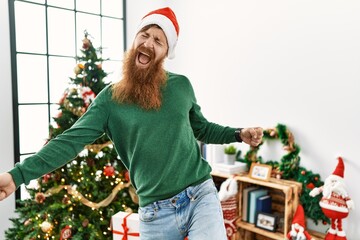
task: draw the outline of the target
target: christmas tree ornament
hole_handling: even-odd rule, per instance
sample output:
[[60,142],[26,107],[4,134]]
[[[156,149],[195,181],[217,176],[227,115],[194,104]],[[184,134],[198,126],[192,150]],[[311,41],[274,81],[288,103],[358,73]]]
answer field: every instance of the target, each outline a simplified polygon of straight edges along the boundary
[[65,204],[66,204],[66,205],[71,203],[71,201],[69,197],[65,195],[63,199],[62,198],[62,203]]
[[109,165],[108,165],[104,167],[104,171],[103,172],[105,176],[110,177],[114,176],[115,172],[115,170],[113,166]]
[[46,221],[45,221],[41,223],[40,226],[41,230],[45,233],[47,233],[51,231],[53,227],[53,226],[50,222]]
[[130,176],[129,171],[126,171],[124,175],[125,180],[128,182],[130,181]]
[[44,183],[46,183],[50,180],[48,179],[51,179],[51,174],[45,174],[43,177],[42,182]]
[[88,34],[89,33],[85,32],[85,37],[82,41],[83,43],[82,47],[84,50],[88,50],[92,45],[91,41],[88,39]]
[[344,179],[344,172],[345,168],[343,160],[341,157],[338,157],[338,163],[333,173],[326,178],[323,186],[314,188],[309,194],[314,197],[322,193],[322,197],[319,203],[323,212],[331,221],[331,225],[326,235],[325,240],[347,240],[345,232],[342,227],[342,220],[348,216],[349,210],[354,208],[354,202],[350,198],[345,188]]
[[35,194],[35,201],[40,204],[42,204],[45,200],[46,198],[44,194],[45,193],[39,192]]
[[293,217],[292,226],[291,224],[291,229],[286,236],[286,239],[289,240],[311,240],[315,239],[311,237],[311,236],[306,230],[305,215],[303,207],[300,203],[297,207],[297,209]]
[[24,222],[24,226],[27,226],[31,224],[32,223],[32,219],[28,219]]
[[308,189],[312,189],[311,190],[315,188],[315,187],[314,183],[310,183],[306,185],[307,190]]
[[61,240],[63,240],[70,239],[72,235],[71,227],[67,225],[68,226],[66,226],[61,230],[60,239]]
[[89,220],[88,219],[84,219],[82,223],[82,225],[85,229],[88,225],[89,223]]

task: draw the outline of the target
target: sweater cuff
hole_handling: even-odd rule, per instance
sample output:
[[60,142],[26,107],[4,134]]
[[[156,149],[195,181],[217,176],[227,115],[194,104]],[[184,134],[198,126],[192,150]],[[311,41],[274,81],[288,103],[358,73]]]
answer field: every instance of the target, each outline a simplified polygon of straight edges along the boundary
[[16,168],[14,168],[8,172],[11,175],[16,186],[16,188],[19,188],[20,185],[24,183],[24,181],[21,170],[16,166],[14,167]]

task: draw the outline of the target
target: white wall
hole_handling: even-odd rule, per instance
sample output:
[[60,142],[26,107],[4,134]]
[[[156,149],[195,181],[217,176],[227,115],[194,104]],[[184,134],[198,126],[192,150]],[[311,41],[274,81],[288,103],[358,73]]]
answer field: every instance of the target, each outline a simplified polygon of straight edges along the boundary
[[132,0],[127,3],[128,16],[129,46],[132,42],[133,35],[141,17],[149,11],[159,7],[170,6],[176,12],[180,26],[180,36],[175,59],[167,62],[167,69],[187,75],[193,84],[204,113],[209,120],[231,126],[254,126],[273,127],[280,123],[285,124],[294,133],[296,142],[301,148],[301,165],[316,173],[320,173],[323,179],[333,172],[337,163],[336,156],[341,155],[345,161],[345,180],[348,192],[357,207],[344,221],[345,230],[349,239],[356,239],[360,234],[360,194],[357,190],[356,183],[360,182],[360,154],[359,150],[360,118],[360,1],[352,0],[345,1],[337,0],[293,0],[255,0],[251,1],[237,0],[183,0],[179,1],[163,0]]
[[[0,119],[1,117],[0,126],[0,151],[1,155],[0,162],[0,172],[8,171],[12,167],[14,162],[13,137],[12,102],[11,75],[10,49],[8,7],[8,1],[0,1],[0,47],[1,51],[0,58],[1,85],[0,104]],[[0,203],[0,239],[5,239],[4,235],[4,231],[12,225],[7,218],[14,217],[15,201],[15,197],[14,195]]]

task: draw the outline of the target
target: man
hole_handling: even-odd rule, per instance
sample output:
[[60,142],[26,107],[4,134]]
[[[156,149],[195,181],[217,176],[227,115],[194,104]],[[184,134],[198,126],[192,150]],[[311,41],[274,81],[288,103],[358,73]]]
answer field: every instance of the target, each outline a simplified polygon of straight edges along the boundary
[[207,121],[202,114],[196,100],[190,81],[184,76],[164,71],[163,64],[165,58],[173,58],[179,32],[179,26],[175,15],[170,8],[163,8],[151,12],[142,19],[132,47],[125,55],[122,80],[105,88],[96,98],[85,114],[68,130],[51,141],[37,153],[16,166],[7,173],[0,174],[0,200],[4,199],[16,190],[23,183],[28,184],[31,179],[37,178],[65,164],[79,153],[83,148],[105,133],[109,136],[125,166],[129,169],[131,181],[136,189],[139,197],[140,234],[141,240],[156,239],[164,239],[179,240],[184,238],[200,240],[226,240],[226,236],[220,202],[210,174],[211,169],[209,165],[201,156],[197,140],[207,143],[220,144],[241,141],[256,147],[262,140],[262,128],[246,128],[240,129],[222,126]]

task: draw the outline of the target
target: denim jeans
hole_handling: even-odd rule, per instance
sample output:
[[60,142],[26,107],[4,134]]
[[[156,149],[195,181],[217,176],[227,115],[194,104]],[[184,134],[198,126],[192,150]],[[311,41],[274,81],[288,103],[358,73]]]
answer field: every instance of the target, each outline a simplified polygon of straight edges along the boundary
[[227,240],[221,205],[218,196],[217,190],[212,179],[210,179],[198,185],[189,187],[173,197],[168,199],[155,202],[144,207],[139,207],[140,229],[140,240],[183,240],[187,236],[189,240]]

